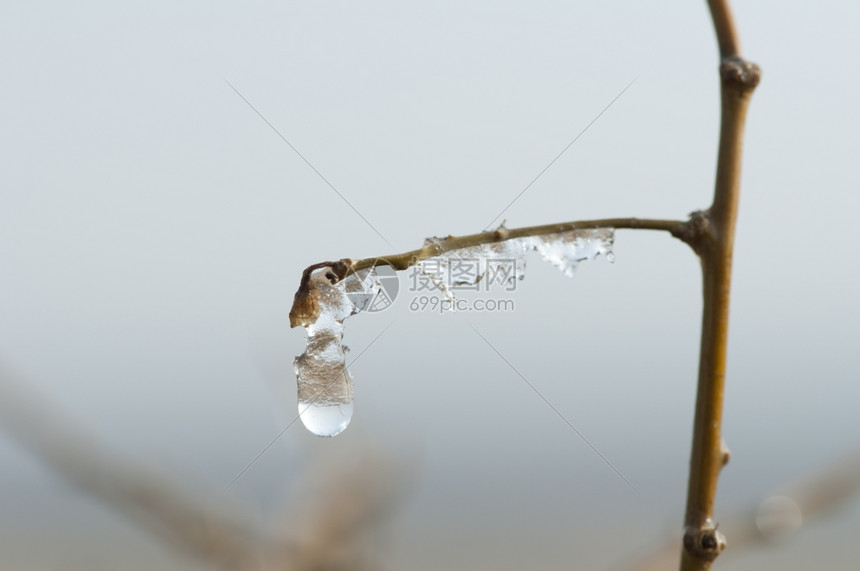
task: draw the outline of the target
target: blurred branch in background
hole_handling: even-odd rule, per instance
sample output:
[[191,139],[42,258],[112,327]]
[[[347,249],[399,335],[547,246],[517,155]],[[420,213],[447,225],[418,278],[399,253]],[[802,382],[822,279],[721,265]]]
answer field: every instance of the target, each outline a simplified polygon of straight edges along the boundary
[[263,525],[258,516],[234,499],[214,492],[205,497],[188,483],[182,485],[148,466],[128,460],[100,443],[33,388],[32,382],[0,361],[0,423],[14,440],[56,474],[175,549],[215,568],[234,570],[312,570],[379,569],[366,546],[384,518],[402,497],[404,474],[385,462],[381,454],[363,454],[355,459],[360,465],[339,464],[336,470],[310,471],[315,488],[310,495],[306,489],[289,504],[300,504],[298,497],[311,497],[305,509],[284,509],[270,525]]
[[[755,548],[786,537],[814,519],[826,517],[860,491],[860,448],[842,457],[825,467],[791,482],[771,493],[753,509],[725,518],[720,526],[730,538],[731,555],[735,555],[744,550]],[[620,566],[618,570],[631,571],[659,571],[675,567],[680,541],[676,538],[672,538],[650,553],[629,564]]]
[[[384,568],[380,555],[386,550],[378,546],[380,529],[386,521],[402,504],[413,478],[404,468],[404,463],[395,462],[382,451],[369,447],[361,447],[348,457],[327,458],[317,462],[303,473],[304,481],[297,493],[289,495],[274,517],[272,529],[280,540],[269,544],[276,548],[290,546],[293,552],[289,554],[290,569],[332,571],[378,571]],[[268,555],[266,561],[285,561],[285,557]]]

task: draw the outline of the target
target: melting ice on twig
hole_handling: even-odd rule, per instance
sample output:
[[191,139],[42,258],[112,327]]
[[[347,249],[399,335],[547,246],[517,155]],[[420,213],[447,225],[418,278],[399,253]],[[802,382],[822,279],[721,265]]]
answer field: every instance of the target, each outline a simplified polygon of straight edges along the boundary
[[[500,272],[510,273],[506,280],[524,279],[526,253],[530,250],[536,250],[544,260],[559,268],[567,277],[573,277],[580,262],[593,259],[602,254],[611,262],[615,261],[612,249],[614,238],[614,230],[610,228],[580,229],[540,236],[517,238],[451,250],[442,255],[417,262],[418,271],[429,278],[430,282],[450,301],[455,297],[450,289],[460,286],[475,284],[484,279],[500,280]],[[471,259],[484,262],[483,271],[471,273],[453,270]],[[425,244],[442,244],[443,239],[434,238],[425,240]]]
[[538,237],[525,238],[526,244],[540,254],[544,260],[559,268],[566,276],[573,277],[580,262],[592,260],[599,255],[604,255],[608,261],[613,262],[614,256],[612,249],[614,238],[614,230],[610,228],[599,228],[595,229],[575,230]]
[[[494,280],[499,285],[511,285],[516,279],[522,279],[524,275],[527,244],[523,239],[511,239],[503,241],[464,247],[452,250],[442,255],[416,262],[418,272],[427,277],[430,281],[449,301],[454,299],[452,289],[475,284],[486,279]],[[428,239],[425,243],[439,241],[439,239]]]
[[[334,270],[321,264],[309,277],[304,299],[309,306],[291,310],[291,322],[305,326],[308,335],[306,351],[294,361],[298,384],[298,410],[303,423],[313,433],[320,436],[333,436],[343,431],[349,424],[353,411],[353,380],[346,366],[347,347],[342,344],[345,318],[370,308],[382,289],[375,268],[350,273],[340,280]],[[579,263],[603,255],[611,262],[615,259],[613,253],[614,230],[609,228],[575,230],[542,236],[515,238],[451,250],[442,255],[418,261],[415,265],[448,300],[453,299],[452,288],[475,284],[485,279],[499,285],[512,287],[515,281],[523,279],[527,251],[536,250],[544,260],[556,266],[567,276],[573,277]],[[472,273],[452,270],[474,260],[484,261]],[[443,246],[444,239],[433,238],[424,243]],[[340,275],[347,274],[348,267],[344,266]]]

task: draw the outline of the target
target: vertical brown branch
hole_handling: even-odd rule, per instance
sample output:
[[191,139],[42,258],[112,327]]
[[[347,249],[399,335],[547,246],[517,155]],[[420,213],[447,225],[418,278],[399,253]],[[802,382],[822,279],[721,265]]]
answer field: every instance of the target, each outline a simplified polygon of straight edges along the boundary
[[719,48],[721,58],[726,58],[739,56],[740,52],[740,44],[738,35],[735,26],[734,20],[728,0],[708,0],[709,8],[716,32]]
[[759,67],[738,57],[739,43],[728,2],[720,0],[708,0],[721,52],[721,126],[714,199],[712,207],[704,213],[706,220],[704,230],[691,242],[701,258],[704,302],[700,362],[681,565],[681,570],[707,569],[726,544],[713,519],[718,477],[727,456],[721,434],[721,426],[728,337],[728,326],[733,248],[740,189],[743,135],[747,110],[752,93],[760,78]]

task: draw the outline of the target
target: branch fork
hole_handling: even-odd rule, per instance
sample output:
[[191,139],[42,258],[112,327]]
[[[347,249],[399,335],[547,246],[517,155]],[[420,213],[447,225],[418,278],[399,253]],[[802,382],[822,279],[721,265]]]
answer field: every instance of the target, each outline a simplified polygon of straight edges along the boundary
[[571,222],[513,229],[504,228],[465,236],[450,236],[427,243],[421,248],[395,255],[357,260],[346,259],[315,264],[305,269],[290,313],[291,327],[313,323],[319,315],[317,300],[320,294],[313,280],[324,279],[336,284],[350,273],[382,265],[404,270],[428,258],[439,256],[456,249],[530,236],[542,236],[588,228],[645,229],[666,231],[691,246],[700,258],[703,278],[703,309],[700,360],[688,488],[681,556],[681,571],[707,570],[726,545],[726,540],[718,530],[713,518],[718,476],[730,457],[721,430],[728,336],[728,325],[733,249],[739,199],[743,135],[747,109],[753,92],[762,77],[760,67],[740,57],[739,40],[727,0],[708,0],[720,51],[721,124],[713,204],[709,208],[691,213],[688,221],[619,218]]

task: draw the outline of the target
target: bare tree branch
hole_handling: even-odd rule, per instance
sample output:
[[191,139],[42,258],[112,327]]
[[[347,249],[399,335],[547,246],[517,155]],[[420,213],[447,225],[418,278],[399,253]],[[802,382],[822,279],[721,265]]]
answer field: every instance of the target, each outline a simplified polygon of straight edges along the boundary
[[257,569],[260,565],[259,554],[261,534],[251,515],[225,498],[204,500],[190,489],[181,487],[143,465],[122,459],[118,453],[109,450],[29,387],[33,384],[0,362],[0,420],[11,437],[45,463],[50,469],[87,494],[109,505],[150,532],[196,558],[223,569]]
[[735,229],[740,191],[740,177],[745,119],[751,96],[760,79],[761,72],[757,66],[738,57],[739,43],[728,3],[723,0],[710,0],[709,5],[717,34],[722,60],[720,68],[721,84],[721,129],[713,205],[704,213],[706,222],[703,231],[690,242],[701,258],[704,298],[699,372],[681,564],[681,570],[708,569],[727,543],[714,522],[714,504],[720,470],[727,460],[721,429],[728,337],[728,326]]
[[243,506],[225,497],[204,497],[195,489],[180,485],[147,466],[127,460],[101,444],[33,389],[33,383],[0,361],[0,423],[18,443],[45,463],[48,468],[93,498],[109,506],[170,546],[216,568],[240,571],[354,571],[360,569],[378,571],[379,567],[375,553],[369,553],[365,546],[382,521],[402,501],[406,473],[390,462],[385,462],[382,454],[362,450],[351,464],[341,457],[335,466],[311,471],[308,484],[266,527]]

